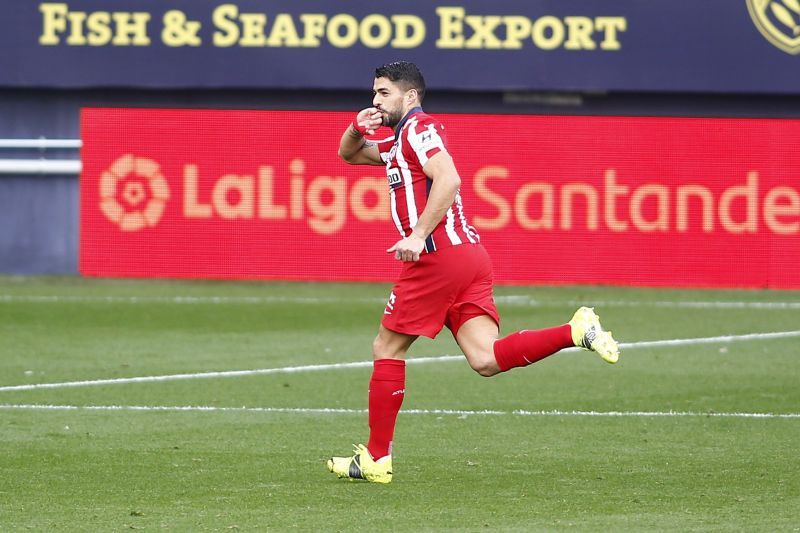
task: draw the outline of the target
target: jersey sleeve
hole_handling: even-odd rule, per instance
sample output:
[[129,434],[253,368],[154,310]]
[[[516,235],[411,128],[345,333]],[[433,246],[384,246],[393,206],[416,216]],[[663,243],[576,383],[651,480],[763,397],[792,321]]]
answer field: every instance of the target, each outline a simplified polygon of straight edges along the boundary
[[386,163],[389,156],[389,154],[395,142],[395,136],[390,136],[390,137],[376,141],[372,141],[376,144],[380,154],[381,159]]
[[436,154],[440,152],[447,153],[446,142],[444,134],[444,128],[439,122],[429,118],[416,124],[413,128],[408,131],[408,143],[414,151],[420,163],[420,165],[424,167],[428,160]]

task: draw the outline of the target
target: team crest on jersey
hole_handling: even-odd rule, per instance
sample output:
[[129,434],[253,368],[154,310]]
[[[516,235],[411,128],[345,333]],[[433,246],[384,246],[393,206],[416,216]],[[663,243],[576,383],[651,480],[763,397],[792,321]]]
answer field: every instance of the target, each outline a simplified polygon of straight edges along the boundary
[[790,54],[800,54],[800,0],[746,0],[749,13],[757,28],[768,41],[778,48]]

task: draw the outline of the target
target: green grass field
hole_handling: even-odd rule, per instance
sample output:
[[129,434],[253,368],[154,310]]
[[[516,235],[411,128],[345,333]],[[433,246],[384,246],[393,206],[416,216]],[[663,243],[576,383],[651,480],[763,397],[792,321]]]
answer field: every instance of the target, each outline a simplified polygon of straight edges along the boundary
[[[613,366],[586,352],[571,351],[491,379],[479,377],[461,359],[441,358],[408,365],[404,411],[399,417],[395,445],[395,482],[386,486],[340,481],[325,470],[324,459],[365,440],[368,364],[339,367],[339,363],[366,362],[388,290],[387,285],[172,282],[0,277],[0,530],[270,530],[645,531],[799,531],[800,523],[800,292],[690,291],[578,287],[502,287],[496,290],[505,332],[564,323],[581,301],[593,305],[624,346],[620,363]],[[412,358],[460,354],[446,330],[436,341],[420,340],[412,349]],[[646,342],[729,336],[728,340],[641,344]],[[794,332],[762,339],[751,333]],[[181,374],[183,378],[132,380]]]

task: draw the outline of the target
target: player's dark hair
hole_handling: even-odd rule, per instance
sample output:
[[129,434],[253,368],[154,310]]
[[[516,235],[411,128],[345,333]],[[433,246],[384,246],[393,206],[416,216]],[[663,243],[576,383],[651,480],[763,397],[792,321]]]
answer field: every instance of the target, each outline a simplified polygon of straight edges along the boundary
[[398,83],[405,91],[413,88],[417,90],[418,98],[421,104],[424,97],[426,88],[425,81],[421,72],[418,67],[414,63],[406,61],[395,61],[376,68],[375,73],[375,78],[386,78],[393,82]]

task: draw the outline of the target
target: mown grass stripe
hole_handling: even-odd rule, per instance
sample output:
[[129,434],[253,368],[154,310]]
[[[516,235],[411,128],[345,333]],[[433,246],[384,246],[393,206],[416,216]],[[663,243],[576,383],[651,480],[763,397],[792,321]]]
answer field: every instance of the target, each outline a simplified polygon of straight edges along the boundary
[[[346,302],[376,304],[385,303],[386,297],[350,297],[346,296],[326,297],[282,296],[193,296],[187,295],[165,296],[132,296],[42,295],[0,294],[0,303],[91,303],[128,304],[179,304],[183,305],[212,304],[266,304],[279,303],[322,304]],[[735,309],[784,310],[800,310],[800,302],[715,301],[667,301],[611,300],[581,301],[573,300],[553,302],[540,300],[524,295],[496,295],[495,300],[500,304],[532,307],[557,306],[577,307],[581,306],[637,308],[642,307],[691,309]]]
[[[800,413],[767,413],[721,412],[665,411],[600,411],[554,410],[542,411],[520,410],[507,411],[493,410],[422,409],[405,409],[400,412],[410,415],[490,416],[557,417],[687,417],[732,418],[783,419],[800,419]],[[7,410],[96,411],[182,412],[210,412],[316,414],[355,414],[362,415],[367,413],[367,409],[331,408],[252,407],[184,406],[106,405],[85,405],[11,404],[0,404],[0,409]]]
[[[173,381],[195,379],[221,378],[320,371],[339,369],[366,368],[373,366],[373,361],[359,361],[357,362],[321,364],[245,370],[239,370],[136,377],[33,384],[1,386],[0,392],[108,385]],[[722,343],[800,337],[800,331],[753,333],[749,334],[717,336],[700,338],[663,340],[620,343],[620,349],[625,350],[674,346]],[[463,360],[464,355],[444,355],[442,356],[412,358],[406,361],[410,364],[419,364]],[[576,347],[565,351],[577,351]]]

